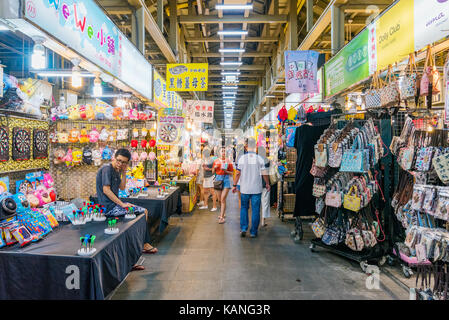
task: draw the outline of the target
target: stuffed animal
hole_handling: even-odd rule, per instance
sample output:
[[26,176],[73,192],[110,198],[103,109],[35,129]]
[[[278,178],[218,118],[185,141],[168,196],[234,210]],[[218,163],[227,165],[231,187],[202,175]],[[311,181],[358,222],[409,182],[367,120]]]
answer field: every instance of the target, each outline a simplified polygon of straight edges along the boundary
[[69,148],[66,154],[63,158],[63,160],[65,163],[67,167],[72,167],[73,165],[73,161],[72,150]]
[[94,109],[91,104],[87,104],[86,107],[86,119],[89,120],[94,120],[95,118],[95,114]]
[[114,120],[114,118],[113,114],[114,108],[110,106],[108,106],[107,108],[106,106],[105,114],[105,118],[108,120]]
[[145,177],[143,173],[144,172],[144,168],[142,163],[139,163],[137,166],[132,169],[132,176],[137,179],[145,179]]
[[25,213],[26,211],[30,209],[30,204],[27,199],[25,195],[26,194],[20,193],[22,192],[17,192],[16,194],[12,196],[14,200],[16,203],[17,209],[16,207],[16,212],[19,214]]
[[42,184],[39,183],[36,188],[36,190],[34,194],[39,200],[39,206],[41,206],[41,207],[46,204],[52,202],[48,191],[46,187]]
[[68,112],[68,119],[72,120],[79,120],[81,118],[80,113],[80,107],[77,103],[77,105],[73,105],[69,107]]
[[144,112],[139,112],[138,115],[138,119],[141,120],[145,121],[148,120],[148,115]]
[[105,119],[106,107],[104,105],[98,104],[95,107],[95,119],[98,120],[103,120]]
[[123,116],[123,112],[121,108],[119,107],[115,107],[113,110],[113,116],[114,120],[121,120]]
[[41,202],[39,198],[33,193],[28,193],[24,196],[26,196],[27,201],[29,204],[31,208],[37,208],[40,204]]
[[57,133],[57,137],[58,143],[68,143],[69,141],[69,135],[64,128],[62,131]]
[[89,138],[88,133],[86,127],[83,126],[80,132],[79,142],[82,143],[87,143],[89,142]]
[[104,127],[103,127],[99,136],[99,140],[102,141],[107,141],[108,139],[109,134],[108,130]]
[[83,153],[82,157],[83,163],[87,164],[88,165],[92,165],[93,161],[92,156],[92,150],[88,146],[83,149]]
[[99,151],[101,150],[95,149],[94,149],[92,153],[92,159],[94,163],[95,166],[100,166],[102,162],[102,152]]
[[98,141],[100,134],[96,128],[97,127],[94,127],[89,134],[89,142],[94,143],[96,143]]
[[77,143],[79,140],[80,133],[78,129],[76,128],[72,128],[70,131],[69,138],[68,136],[68,141],[72,143]]
[[74,149],[72,153],[73,161],[73,165],[80,165],[82,162],[82,158],[83,154],[82,150],[78,149]]
[[129,113],[129,120],[137,120],[139,119],[137,110],[135,109],[130,109],[128,115]]
[[135,151],[134,151],[131,156],[132,166],[136,166],[139,160],[139,156],[137,152]]
[[67,120],[68,118],[68,111],[66,106],[58,106],[57,109],[57,115],[60,120]]
[[112,154],[113,153],[111,149],[107,146],[103,149],[102,154],[102,159],[105,160],[111,160]]
[[40,107],[42,104],[44,100],[42,93],[36,94],[34,94],[34,88],[33,90],[33,94],[29,95],[25,93],[19,88],[17,88],[16,91],[17,96],[21,99],[22,99],[22,105],[19,111],[36,116],[36,117],[41,118],[43,117]]
[[53,152],[54,158],[53,162],[54,162],[55,166],[56,165],[60,164],[64,162],[65,153],[63,149],[62,148],[58,148]]
[[114,142],[116,141],[117,131],[118,130],[113,130],[109,132],[108,142]]
[[79,109],[80,117],[82,120],[86,120],[87,119],[86,106],[84,105],[80,105]]
[[52,201],[56,201],[56,191],[54,187],[54,181],[50,173],[45,173],[44,176],[43,182],[49,193],[49,195]]
[[126,129],[118,129],[117,132],[117,141],[126,140],[128,139],[128,129],[124,128]]
[[142,162],[147,160],[148,156],[147,152],[143,151],[140,155],[139,160],[140,161]]

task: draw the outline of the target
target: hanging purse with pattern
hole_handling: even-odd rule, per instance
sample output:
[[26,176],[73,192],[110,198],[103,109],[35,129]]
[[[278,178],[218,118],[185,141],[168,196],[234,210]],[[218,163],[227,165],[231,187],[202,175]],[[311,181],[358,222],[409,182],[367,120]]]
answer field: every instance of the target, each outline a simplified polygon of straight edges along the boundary
[[432,53],[430,44],[427,49],[427,53],[426,60],[423,71],[423,74],[421,78],[420,87],[420,95],[425,96],[437,94],[439,93],[438,84],[439,78],[439,74],[435,66],[435,62]]
[[400,94],[401,100],[405,100],[414,99],[417,93],[417,70],[416,66],[414,53],[410,53],[408,64],[401,79],[400,84]]
[[324,182],[323,179],[319,178],[315,178],[314,181],[312,195],[315,197],[322,197],[326,192],[326,187]]
[[357,188],[354,184],[350,189],[348,193],[344,195],[344,200],[343,204],[344,208],[352,211],[357,212],[362,208],[362,200],[358,193]]
[[325,206],[325,202],[323,198],[322,197],[315,199],[315,212],[320,215]]
[[340,210],[337,214],[337,219],[335,219],[333,223],[327,227],[321,239],[324,244],[329,245],[336,245],[344,241],[345,239],[345,232],[343,227],[342,216]]
[[342,195],[339,189],[334,185],[331,190],[326,193],[325,202],[326,205],[332,207],[338,208],[341,207],[342,203]]
[[354,172],[361,173],[366,172],[368,164],[369,151],[365,147],[363,140],[363,135],[361,131],[357,136],[353,145],[351,149],[344,152],[341,163],[340,172]]
[[[393,73],[391,64],[389,65],[387,74],[386,78],[386,82],[380,90],[381,107],[385,107],[398,106],[400,103],[400,97],[398,83]],[[382,83],[381,79],[378,80]]]
[[329,154],[328,165],[333,168],[339,168],[341,164],[343,153],[343,147],[342,143],[333,142],[329,147]]
[[323,143],[318,143],[320,144],[316,144],[314,148],[315,152],[315,165],[323,168],[327,166],[328,157],[327,156],[327,145]]
[[347,231],[346,236],[345,243],[351,250],[356,251],[362,251],[365,245],[363,237],[359,227],[356,226]]
[[316,166],[315,161],[316,160],[313,160],[312,169],[311,167],[310,174],[315,177],[320,177],[320,178],[324,177],[328,169]]
[[324,234],[326,230],[325,224],[326,216],[326,211],[325,214],[324,219],[320,217],[319,217],[312,223],[311,227],[313,232],[317,238],[321,238]]
[[377,108],[381,106],[381,100],[378,87],[378,72],[376,71],[373,75],[372,83],[370,88],[365,95],[365,104],[366,108]]
[[432,163],[439,178],[444,184],[449,184],[449,154],[447,153],[433,158]]

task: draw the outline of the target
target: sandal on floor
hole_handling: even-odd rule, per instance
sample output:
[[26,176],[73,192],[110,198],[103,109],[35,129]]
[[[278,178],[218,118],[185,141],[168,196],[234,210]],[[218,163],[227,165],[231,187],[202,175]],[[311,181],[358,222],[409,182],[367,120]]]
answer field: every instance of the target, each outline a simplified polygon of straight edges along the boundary
[[227,221],[224,219],[219,219],[219,223],[218,221],[219,224],[223,224]]
[[132,267],[131,271],[140,271],[145,270],[145,267],[142,265],[136,265]]
[[158,249],[154,247],[150,249],[144,249],[143,248],[142,253],[149,254],[154,254],[158,252]]

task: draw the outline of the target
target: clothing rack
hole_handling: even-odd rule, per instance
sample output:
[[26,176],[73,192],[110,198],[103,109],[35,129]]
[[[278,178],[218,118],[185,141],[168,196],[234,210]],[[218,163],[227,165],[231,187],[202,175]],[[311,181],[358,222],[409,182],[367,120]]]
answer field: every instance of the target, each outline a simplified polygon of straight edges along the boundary
[[[382,266],[386,261],[389,253],[392,252],[393,244],[392,214],[390,204],[394,189],[395,182],[394,179],[394,166],[393,157],[387,146],[391,143],[393,132],[391,121],[391,117],[388,113],[374,114],[368,111],[354,113],[345,113],[338,115],[332,116],[332,124],[343,126],[348,123],[362,124],[371,118],[378,130],[384,144],[384,156],[374,168],[378,173],[377,178],[383,194],[385,201],[381,198],[379,193],[371,200],[379,210],[379,218],[385,235],[385,239],[372,248],[363,250],[359,252],[353,251],[342,244],[335,246],[331,246],[324,244],[319,238],[311,240],[310,250],[315,253],[317,247],[323,248],[333,253],[344,257],[359,263],[363,273],[368,270],[369,263],[375,263]],[[354,115],[356,114],[365,114],[365,119],[345,119],[349,115]]]

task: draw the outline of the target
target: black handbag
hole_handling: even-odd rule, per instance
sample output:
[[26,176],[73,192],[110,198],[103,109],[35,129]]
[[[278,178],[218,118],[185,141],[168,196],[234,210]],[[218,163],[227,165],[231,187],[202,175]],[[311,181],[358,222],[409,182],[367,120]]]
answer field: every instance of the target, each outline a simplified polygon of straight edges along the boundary
[[225,181],[221,180],[220,181],[214,180],[213,185],[214,183],[214,189],[220,191],[222,191],[224,187],[224,182]]

